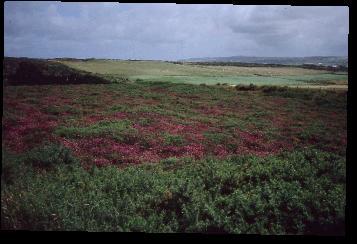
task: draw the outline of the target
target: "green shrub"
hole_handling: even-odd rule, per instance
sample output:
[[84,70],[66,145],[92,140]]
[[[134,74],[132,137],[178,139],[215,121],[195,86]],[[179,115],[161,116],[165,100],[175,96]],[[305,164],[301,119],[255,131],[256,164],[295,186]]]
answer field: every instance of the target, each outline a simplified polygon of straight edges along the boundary
[[61,63],[46,60],[23,58],[5,58],[4,61],[4,71],[3,75],[7,81],[6,83],[10,85],[32,85],[55,84],[77,84],[90,83],[95,84],[104,83],[108,83],[110,82],[101,76],[98,76],[91,73],[74,69],[67,66]]
[[293,88],[277,86],[262,86],[261,89],[264,94],[272,96],[278,96],[286,98],[291,98],[303,100],[304,102],[311,103],[316,106],[328,108],[333,109],[346,109],[347,100],[347,96],[342,92],[331,91],[325,90],[320,90],[297,88]]
[[116,105],[115,105],[109,108],[110,111],[117,112],[128,112],[130,110],[129,106],[120,104]]
[[2,148],[2,163],[1,180],[2,186],[4,185],[8,185],[12,184],[17,181],[15,180],[22,176],[21,173],[24,168],[27,166],[23,164],[22,159],[22,158],[17,157],[14,155],[10,154]]
[[67,105],[60,106],[56,106],[50,105],[44,110],[48,113],[54,115],[58,115],[65,112],[73,114],[79,114],[80,112],[80,110],[79,110],[74,107]]
[[217,144],[223,144],[227,143],[230,137],[229,135],[222,133],[218,132],[214,132],[208,131],[209,132],[204,132],[203,134],[206,140],[207,138],[208,142],[208,143],[212,143],[216,145]]
[[276,86],[262,86],[261,89],[264,93],[271,93],[277,91],[278,87]]
[[53,167],[54,165],[63,164],[71,164],[75,162],[75,158],[71,155],[71,153],[69,149],[59,144],[46,144],[44,145],[33,149],[27,153],[24,160],[25,162],[34,166],[43,167]]
[[166,145],[170,145],[179,146],[184,144],[185,143],[185,139],[182,136],[178,135],[174,135],[166,133],[163,134],[164,144]]
[[175,157],[171,157],[164,159],[159,162],[162,163],[164,165],[171,166],[176,165],[179,161],[179,159]]
[[[57,170],[49,171],[44,174],[27,174],[10,185],[2,186],[2,199],[1,220],[3,229],[56,230],[117,231],[172,232],[204,232],[248,234],[287,234],[344,235],[345,206],[346,202],[345,187],[345,159],[331,153],[310,149],[299,151],[287,152],[280,155],[261,158],[253,156],[235,156],[226,160],[206,159],[201,161],[187,160],[185,164],[177,165],[177,160],[172,158],[164,160],[159,164],[128,167],[120,170],[116,167],[104,167],[85,170],[79,165],[69,167],[63,164],[54,165]],[[174,164],[178,167],[167,167]]]
[[236,85],[235,88],[236,90],[241,91],[251,91],[256,90],[259,88],[255,85],[251,84],[247,86],[248,85],[244,85],[238,84],[240,85]]
[[139,125],[143,126],[147,126],[153,123],[153,120],[149,118],[140,118],[138,122],[139,124]]
[[164,94],[156,93],[148,92],[144,94],[143,97],[145,99],[149,99],[160,100],[165,99],[165,95]]
[[61,136],[69,138],[95,137],[104,136],[108,136],[118,141],[123,142],[132,142],[135,138],[137,134],[137,130],[131,126],[132,122],[128,120],[121,120],[119,121],[100,121],[99,123],[86,127],[60,127],[55,130],[55,133]]

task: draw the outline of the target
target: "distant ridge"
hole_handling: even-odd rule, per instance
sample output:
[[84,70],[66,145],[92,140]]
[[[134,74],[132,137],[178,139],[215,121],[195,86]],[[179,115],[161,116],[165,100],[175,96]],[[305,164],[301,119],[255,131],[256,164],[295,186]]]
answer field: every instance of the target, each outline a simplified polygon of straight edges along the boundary
[[268,64],[273,64],[292,65],[296,65],[309,64],[329,66],[338,65],[344,66],[348,67],[348,57],[344,56],[321,56],[299,57],[265,57],[243,56],[232,56],[230,57],[214,57],[192,58],[179,60],[177,61],[184,62],[236,62],[245,63]]

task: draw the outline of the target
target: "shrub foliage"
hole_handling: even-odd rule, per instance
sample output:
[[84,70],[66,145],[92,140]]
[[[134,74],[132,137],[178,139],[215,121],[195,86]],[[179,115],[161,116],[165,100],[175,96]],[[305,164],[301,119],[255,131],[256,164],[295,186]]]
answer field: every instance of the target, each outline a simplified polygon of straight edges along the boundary
[[[235,156],[225,160],[209,159],[198,161],[187,159],[182,163],[172,159],[176,167],[172,168],[167,161],[154,165],[133,166],[119,170],[113,166],[85,170],[78,164],[68,165],[57,162],[67,162],[63,156],[55,161],[51,152],[59,153],[57,149],[50,147],[44,153],[29,157],[31,161],[54,165],[55,169],[45,174],[30,174],[32,169],[25,165],[21,170],[29,171],[12,183],[2,187],[2,208],[1,221],[3,229],[60,230],[117,231],[235,233],[274,234],[343,234],[345,215],[345,159],[333,154],[312,149],[262,158],[251,156]],[[5,161],[12,159],[8,156]]]

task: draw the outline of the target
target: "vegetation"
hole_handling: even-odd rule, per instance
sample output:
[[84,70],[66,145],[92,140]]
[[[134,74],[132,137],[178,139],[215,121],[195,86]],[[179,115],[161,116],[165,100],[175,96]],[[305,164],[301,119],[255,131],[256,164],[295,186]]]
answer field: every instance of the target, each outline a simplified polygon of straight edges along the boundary
[[[346,195],[347,97],[346,91],[317,90],[274,86],[242,85],[235,87],[224,85],[215,86],[139,80],[135,81],[122,79],[109,84],[85,84],[13,86],[3,86],[3,100],[2,143],[3,147],[1,187],[1,229],[169,232],[193,232],[226,233],[344,235]],[[80,62],[90,66],[99,60],[75,61],[60,62]],[[118,74],[107,73],[108,79],[119,78]],[[136,61],[140,66],[143,61]]]
[[348,67],[348,57],[344,56],[325,56],[303,57],[260,57],[238,56],[234,56],[230,57],[225,57],[203,58],[197,58],[187,59],[180,62],[185,62],[202,63],[208,65],[236,65],[257,66],[261,65],[266,67],[283,66],[296,66],[305,65],[310,66],[309,68],[317,67],[323,69],[329,68],[333,68],[333,66]]
[[286,64],[264,63],[260,63],[248,62],[250,63],[242,62],[225,62],[217,61],[205,62],[201,61],[197,62],[186,62],[180,61],[182,62],[173,62],[171,63],[178,64],[185,64],[198,65],[219,66],[228,66],[249,67],[286,67],[286,68],[290,67],[294,67],[310,69],[322,70],[333,71],[335,72],[340,71],[346,72],[348,71],[348,67],[344,65],[327,65],[305,64]]
[[72,61],[63,60],[62,63],[74,68],[104,75],[110,75],[110,79],[114,81],[122,79],[149,81],[154,81],[184,83],[214,85],[218,83],[225,83],[233,85],[248,85],[251,83],[255,85],[282,85],[293,86],[316,85],[324,85],[326,86],[336,84],[347,86],[347,73],[336,70],[325,70],[309,69],[293,66],[281,66],[277,65],[272,67],[242,64],[236,66],[220,64],[214,65],[209,65],[198,63],[191,64],[187,63],[180,64],[168,62],[152,61],[133,61],[93,60],[84,62],[80,60]]
[[43,167],[41,168],[53,167],[54,165],[65,164],[70,164],[76,161],[75,160],[71,154],[69,149],[59,144],[49,144],[41,147],[35,148],[28,152],[25,157],[24,162],[33,165],[31,166]]
[[45,84],[69,84],[92,83],[108,83],[108,80],[98,76],[93,75],[88,72],[79,71],[71,68],[58,62],[42,60],[38,59],[18,58],[5,58],[3,64],[4,72],[3,70],[4,85],[22,85]]
[[[79,165],[56,165],[54,169],[44,174],[38,174],[30,167],[22,165],[21,170],[26,172],[15,172],[26,176],[7,186],[3,191],[2,206],[2,228],[42,230],[132,231],[159,232],[190,232],[272,234],[323,234],[332,235],[344,233],[345,191],[345,160],[332,154],[314,150],[306,150],[265,158],[239,156],[224,160],[208,159],[200,161],[184,160],[180,163],[174,160],[175,168],[170,168],[168,161],[154,165],[131,167],[120,170],[112,166],[98,168],[94,166],[86,171]],[[18,160],[12,164],[22,164]]]
[[109,136],[116,140],[121,141],[130,141],[131,137],[138,132],[133,128],[131,126],[131,122],[127,120],[123,120],[121,121],[100,121],[99,123],[86,127],[60,127],[55,130],[55,134],[69,138],[92,137]]

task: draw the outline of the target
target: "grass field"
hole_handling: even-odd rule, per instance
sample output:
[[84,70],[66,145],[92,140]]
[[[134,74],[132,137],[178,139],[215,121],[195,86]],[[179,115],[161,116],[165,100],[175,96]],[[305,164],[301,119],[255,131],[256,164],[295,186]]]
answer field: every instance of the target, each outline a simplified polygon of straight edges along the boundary
[[290,67],[246,67],[224,66],[213,66],[182,64],[175,64],[167,62],[151,61],[124,61],[102,60],[92,60],[88,61],[60,61],[71,67],[86,71],[107,75],[114,77],[125,77],[131,80],[158,81],[183,83],[200,84],[214,85],[218,83],[225,83],[233,85],[241,84],[270,85],[284,85],[291,86],[318,85],[322,86],[335,85],[344,85],[347,89],[347,73],[343,72],[333,72]]
[[345,171],[347,138],[346,119],[346,92],[268,87],[235,88],[228,86],[212,86],[142,81],[101,84],[5,86],[3,92],[4,113],[2,123],[3,138],[1,217],[2,229],[116,231],[240,233],[267,234],[299,234],[340,235],[344,233],[345,205]]

